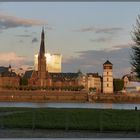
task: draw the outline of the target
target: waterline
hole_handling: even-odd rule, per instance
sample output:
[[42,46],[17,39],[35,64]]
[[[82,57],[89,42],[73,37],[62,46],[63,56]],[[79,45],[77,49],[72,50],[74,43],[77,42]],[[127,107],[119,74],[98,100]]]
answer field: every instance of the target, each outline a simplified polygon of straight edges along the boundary
[[86,108],[107,109],[128,109],[132,110],[135,109],[136,106],[138,110],[139,108],[140,110],[140,104],[130,104],[124,103],[126,104],[114,103],[40,103],[24,102],[0,102],[0,107],[20,107],[35,108]]

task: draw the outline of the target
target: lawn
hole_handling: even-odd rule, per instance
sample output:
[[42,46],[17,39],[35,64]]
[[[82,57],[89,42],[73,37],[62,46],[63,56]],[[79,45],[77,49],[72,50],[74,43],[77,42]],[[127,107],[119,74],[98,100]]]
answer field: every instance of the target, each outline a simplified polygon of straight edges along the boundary
[[123,110],[103,109],[65,109],[45,108],[15,108],[0,108],[0,128],[21,128],[42,129],[61,129],[70,130],[68,129],[77,130],[85,130],[104,131],[139,131],[140,129],[140,111],[130,110]]

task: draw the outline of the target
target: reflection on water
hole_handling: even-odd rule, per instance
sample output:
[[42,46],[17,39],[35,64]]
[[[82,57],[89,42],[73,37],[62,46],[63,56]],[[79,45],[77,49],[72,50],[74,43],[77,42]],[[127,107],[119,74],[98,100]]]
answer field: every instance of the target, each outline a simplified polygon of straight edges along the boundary
[[104,108],[113,108],[113,104],[111,103],[107,103],[105,104],[106,103],[103,104]]
[[23,107],[38,108],[90,108],[105,109],[134,109],[135,107],[136,105],[139,110],[140,108],[140,104],[120,104],[104,103],[39,103],[23,102],[0,102],[0,107]]

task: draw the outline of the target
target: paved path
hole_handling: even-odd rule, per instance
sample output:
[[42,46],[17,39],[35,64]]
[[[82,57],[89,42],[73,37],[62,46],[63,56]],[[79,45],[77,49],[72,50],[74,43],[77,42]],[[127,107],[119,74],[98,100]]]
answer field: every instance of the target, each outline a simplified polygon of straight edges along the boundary
[[0,138],[140,138],[140,133],[130,132],[107,132],[102,133],[90,131],[81,131],[67,130],[69,131],[61,130],[43,130],[37,129],[33,130],[29,129],[0,129]]

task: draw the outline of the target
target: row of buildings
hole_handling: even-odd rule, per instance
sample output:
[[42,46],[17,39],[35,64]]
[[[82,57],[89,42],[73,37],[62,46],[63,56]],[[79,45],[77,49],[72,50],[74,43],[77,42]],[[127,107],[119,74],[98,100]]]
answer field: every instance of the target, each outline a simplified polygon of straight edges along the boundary
[[[62,56],[58,54],[53,55],[47,54],[45,52],[45,34],[43,29],[42,28],[41,38],[40,49],[38,55],[35,55],[35,69],[33,70],[26,71],[22,78],[27,79],[28,81],[28,85],[30,86],[53,87],[51,86],[58,87],[65,87],[72,86],[70,87],[82,86],[86,89],[88,89],[92,88],[98,92],[109,93],[113,93],[113,67],[112,63],[107,60],[103,65],[103,75],[101,76],[97,73],[90,73],[84,74],[79,71],[76,73],[65,73],[61,72],[61,62]],[[20,79],[21,77],[11,70],[11,69],[10,65],[8,68],[0,67],[0,86],[16,86],[20,85]]]

